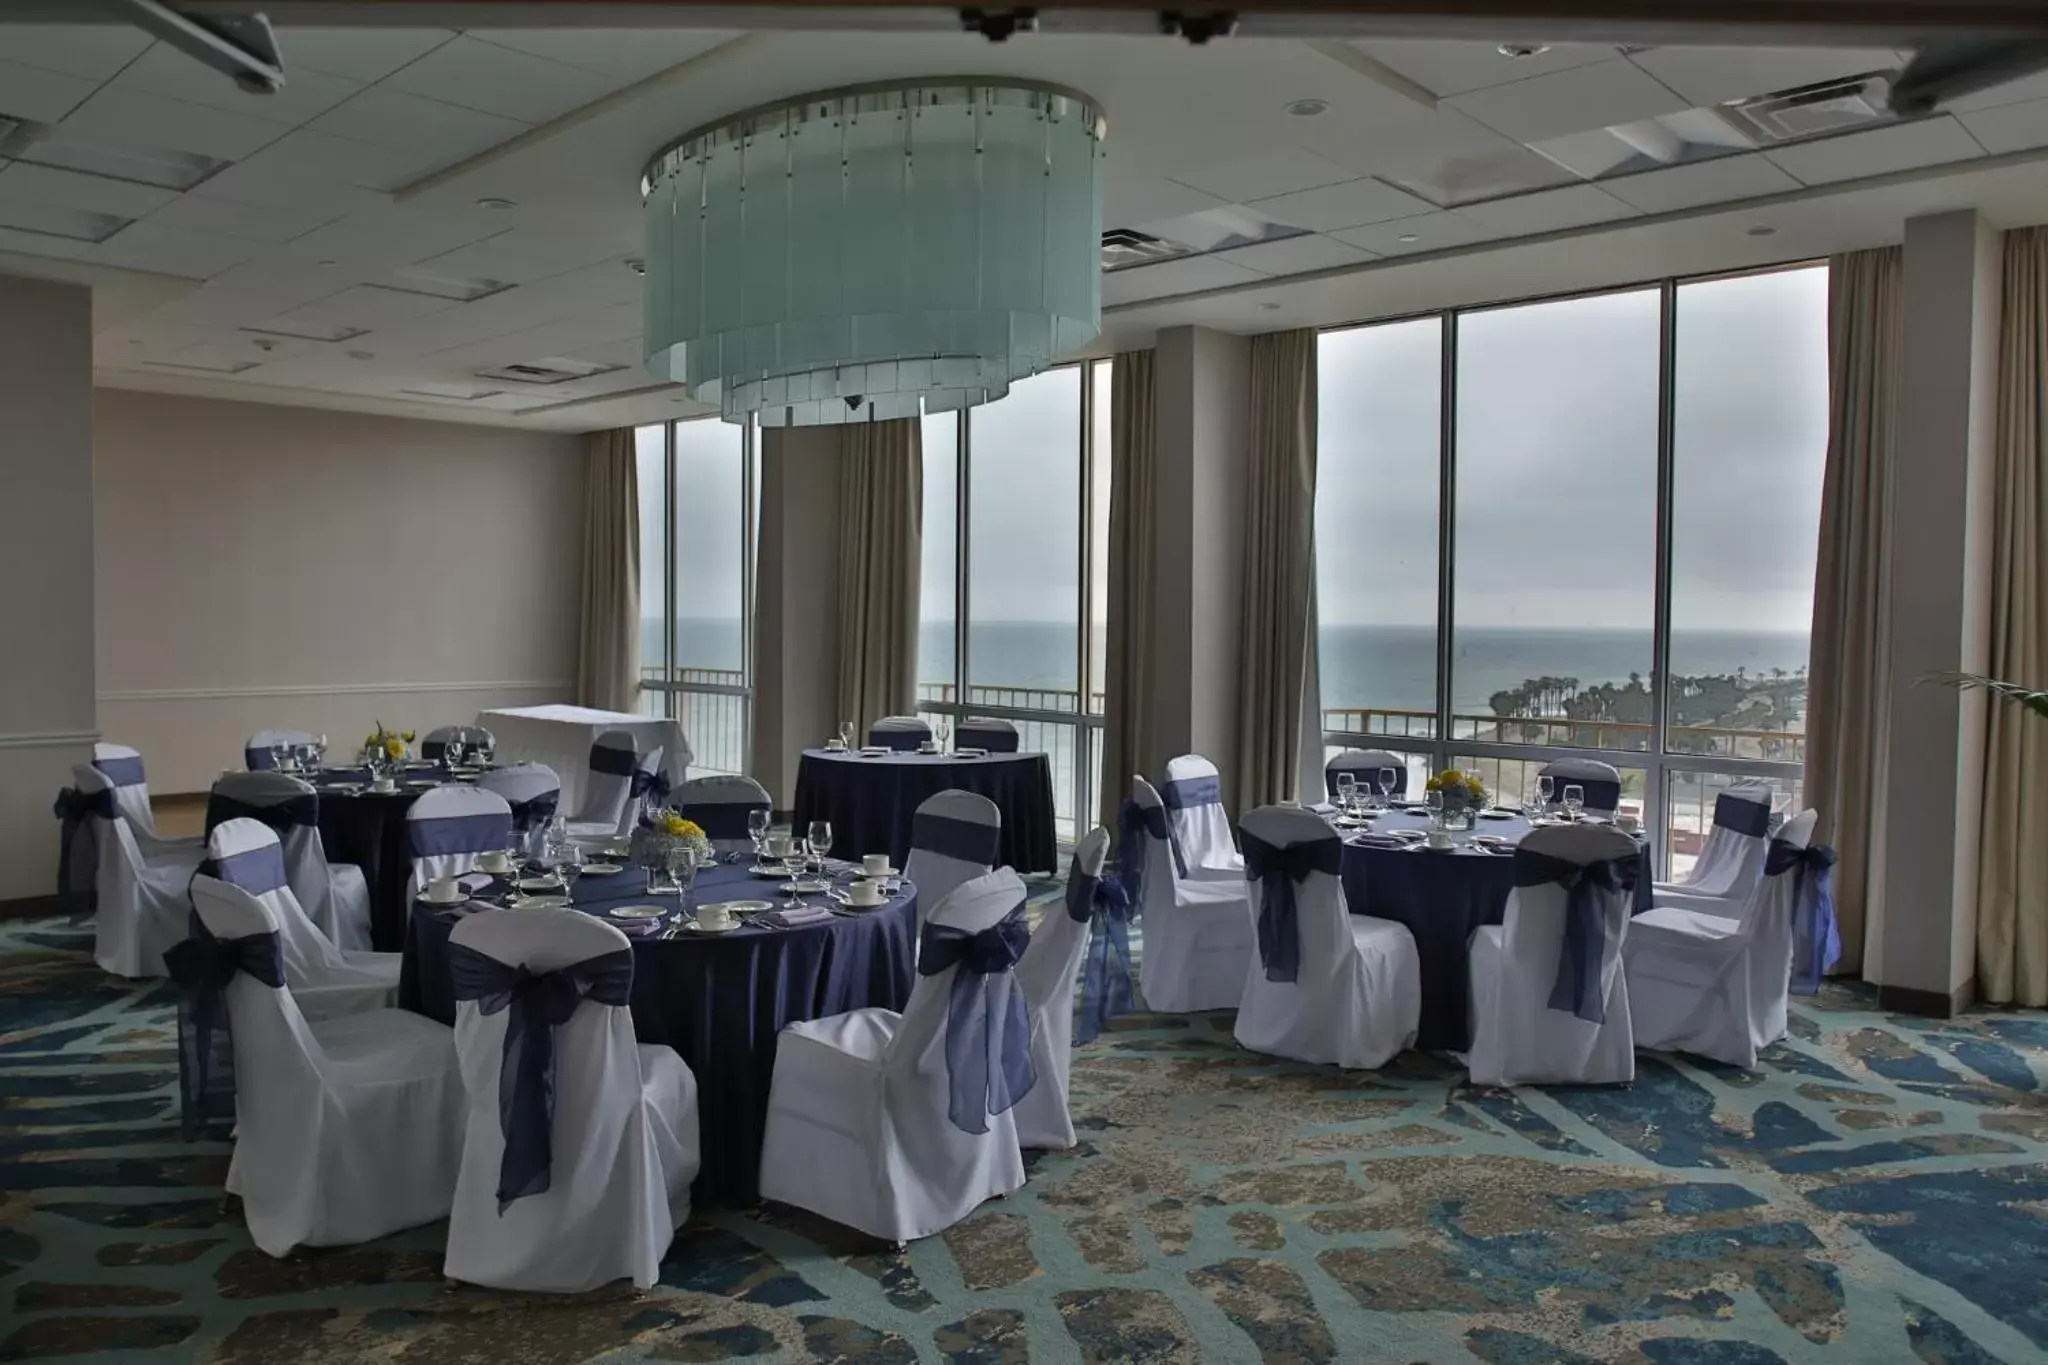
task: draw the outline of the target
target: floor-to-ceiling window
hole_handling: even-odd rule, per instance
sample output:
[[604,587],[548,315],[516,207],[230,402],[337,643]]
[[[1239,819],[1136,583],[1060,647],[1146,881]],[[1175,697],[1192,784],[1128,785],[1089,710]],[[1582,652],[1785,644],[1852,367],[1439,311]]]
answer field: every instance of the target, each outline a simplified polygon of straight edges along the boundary
[[750,672],[756,472],[753,429],[706,418],[642,427],[635,434],[639,463],[642,553],[641,711],[679,719],[695,753],[694,771],[745,772],[750,728]]
[[1606,759],[1623,772],[1624,805],[1646,817],[1667,872],[1683,873],[1700,844],[1716,792],[1735,782],[1766,782],[1795,802],[1803,749],[1806,657],[1826,424],[1826,267],[1816,265],[1453,312],[1327,332],[1320,342],[1318,533],[1321,684],[1328,746],[1396,748],[1412,765],[1473,767],[1508,801],[1527,795],[1542,764],[1566,753]]
[[943,729],[967,715],[1001,717],[1018,726],[1022,748],[1047,752],[1053,765],[1056,811],[1062,833],[1072,837],[1078,813],[1093,809],[1102,716],[1100,634],[1106,614],[1107,412],[1109,361],[1059,367],[1020,382],[999,402],[923,419],[924,506],[919,679],[919,709]]

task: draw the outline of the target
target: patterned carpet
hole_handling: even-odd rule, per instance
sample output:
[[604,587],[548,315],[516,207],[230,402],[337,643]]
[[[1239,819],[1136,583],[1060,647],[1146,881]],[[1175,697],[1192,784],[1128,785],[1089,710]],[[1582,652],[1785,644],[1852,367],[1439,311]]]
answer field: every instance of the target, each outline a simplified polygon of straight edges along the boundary
[[898,1257],[787,1208],[701,1214],[677,1239],[657,1289],[553,1299],[442,1287],[437,1226],[367,1245],[270,1260],[220,1208],[225,1144],[177,1141],[169,988],[121,985],[96,971],[86,933],[48,922],[0,927],[0,1359],[434,1364],[617,1361],[1003,1365],[1027,1362],[1712,1362],[1970,1362],[2048,1360],[2048,1018],[1984,1012],[1950,1025],[1883,1015],[1845,988],[1796,1007],[1792,1033],[1757,1074],[1648,1058],[1633,1090],[1474,1091],[1448,1061],[1412,1054],[1378,1075],[1278,1064],[1236,1050],[1228,1016],[1136,1016],[1076,1057],[1074,1107],[1083,1141],[1075,1151],[1036,1159],[1027,1189]]

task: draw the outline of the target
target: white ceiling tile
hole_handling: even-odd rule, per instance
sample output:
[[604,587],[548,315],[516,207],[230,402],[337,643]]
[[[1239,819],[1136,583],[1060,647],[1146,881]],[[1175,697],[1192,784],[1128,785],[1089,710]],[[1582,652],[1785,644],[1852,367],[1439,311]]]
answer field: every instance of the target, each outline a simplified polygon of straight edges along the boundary
[[513,230],[504,215],[463,205],[451,211],[385,203],[309,233],[293,243],[293,251],[309,258],[332,258],[348,263],[360,262],[379,271],[416,262]]
[[1988,152],[1995,154],[2048,146],[2048,100],[2036,100],[2004,105],[1960,116],[1960,121]]
[[392,192],[450,160],[431,150],[381,147],[304,129],[292,132],[260,152],[220,172],[195,188],[194,193],[283,207],[327,204],[344,210],[365,207],[375,200],[373,192]]
[[1449,103],[1510,137],[1526,143],[1676,112],[1688,107],[1686,102],[1627,61],[1616,59],[1457,96]]
[[1776,148],[1765,153],[1775,163],[1807,185],[1838,182],[1979,157],[1984,150],[1954,118],[1937,117]]
[[288,70],[301,67],[362,82],[376,82],[456,37],[451,30],[435,28],[301,27],[280,24],[276,34]]
[[1619,51],[1610,45],[1554,44],[1542,53],[1523,58],[1503,57],[1495,43],[1424,40],[1375,40],[1357,42],[1352,45],[1442,97],[1506,84],[1611,59]]
[[285,87],[272,94],[255,94],[241,90],[228,76],[161,42],[119,73],[109,88],[139,91],[279,123],[299,125],[361,89],[361,83],[288,64]]
[[1269,153],[1208,164],[1175,174],[1171,179],[1231,202],[1242,203],[1357,178],[1355,171],[1300,148],[1276,148]]
[[1268,277],[1251,269],[1209,256],[1166,261],[1153,265],[1121,270],[1105,275],[1102,282],[1102,301],[1105,306],[1182,294],[1264,280]]
[[175,192],[158,187],[17,162],[0,167],[0,200],[18,200],[103,213],[134,219],[146,216],[178,197]]
[[1441,212],[1342,231],[1332,234],[1337,240],[1351,244],[1378,255],[1393,256],[1441,250],[1496,238],[1501,235],[1455,214]]
[[196,279],[207,279],[264,251],[264,244],[247,239],[223,235],[182,232],[143,221],[130,225],[93,249],[89,258],[107,264]]
[[1456,212],[1501,235],[1523,235],[1564,230],[1633,216],[1635,210],[1592,185],[1582,184],[1463,206]]
[[677,28],[633,30],[623,29],[579,28],[530,29],[467,29],[468,37],[626,81],[639,80],[709,51],[738,36],[734,32]]
[[1438,205],[1447,207],[1576,182],[1579,178],[1556,162],[1525,147],[1517,146],[1505,153],[1456,158],[1428,166],[1384,173],[1384,178],[1397,181],[1398,185]]
[[1378,174],[1432,165],[1453,159],[1509,153],[1520,150],[1521,145],[1454,108],[1443,106],[1411,118],[1375,121],[1368,130],[1320,127],[1320,120],[1312,120],[1297,138],[1301,146],[1361,174]]
[[13,252],[57,258],[74,258],[84,255],[94,244],[83,241],[0,226],[0,252]]
[[0,114],[47,123],[58,122],[93,94],[97,83],[91,79],[0,60]]
[[[526,283],[551,277],[609,256],[605,243],[549,235],[532,228],[517,228],[419,261],[417,265],[438,275]],[[621,265],[621,275],[631,274]]]
[[1896,67],[1896,55],[1888,49],[1764,48],[1722,47],[1660,47],[1632,54],[1629,59],[1693,105],[1705,106]]
[[2025,77],[1952,99],[1942,106],[1942,112],[1961,114],[2016,103],[2048,98],[2048,71],[2041,71]]
[[1372,253],[1328,236],[1309,234],[1215,253],[1214,259],[1245,267],[1269,276],[1282,276],[1361,264],[1374,258]]
[[244,159],[289,132],[290,126],[251,114],[235,113],[139,91],[108,86],[78,107],[63,122],[66,127],[112,141],[140,147],[169,148],[226,160]]
[[3,44],[9,61],[99,81],[109,79],[151,45],[151,37],[136,27],[118,23],[67,25],[7,24]]
[[1175,218],[1191,213],[1224,206],[1227,201],[1175,181],[1156,177],[1126,177],[1108,176],[1103,186],[1103,222],[1105,227],[1126,227],[1145,222]]
[[1284,223],[1322,232],[1426,213],[1436,206],[1404,191],[1368,178],[1255,201],[1251,206],[1264,215]]
[[1603,190],[1647,213],[1664,213],[1716,203],[1736,201],[1800,189],[1800,183],[1761,155],[1750,154],[1728,156],[1601,181]]
[[546,122],[598,98],[623,83],[617,79],[466,37],[457,37],[386,79],[391,86],[422,96],[533,123]]
[[286,205],[254,204],[196,194],[181,195],[150,216],[151,222],[186,232],[218,232],[268,243],[285,243],[338,218],[340,212],[324,201]]
[[280,315],[270,325],[289,331],[295,325],[343,328],[358,328],[368,331],[460,305],[447,299],[360,284]]
[[474,155],[520,134],[530,126],[525,123],[379,86],[365,91],[324,113],[309,125],[314,130],[386,147],[429,149],[452,160]]

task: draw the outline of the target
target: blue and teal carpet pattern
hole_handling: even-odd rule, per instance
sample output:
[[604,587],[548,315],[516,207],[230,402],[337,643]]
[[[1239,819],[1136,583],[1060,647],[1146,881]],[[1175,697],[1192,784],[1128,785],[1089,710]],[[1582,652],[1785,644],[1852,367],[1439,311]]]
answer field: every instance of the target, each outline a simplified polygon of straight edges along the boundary
[[221,1203],[226,1144],[177,1140],[171,988],[107,979],[91,962],[89,933],[50,921],[0,927],[0,1359],[402,1365],[740,1360],[772,1365],[1021,1365],[1025,1362],[1485,1362],[1489,1365],[2021,1362],[2048,1359],[2048,1018],[1988,1011],[1945,1024],[1883,1014],[1842,987],[1796,1005],[1790,1034],[1752,1075],[1682,1059],[1645,1058],[1633,1089],[1475,1090],[1450,1060],[1410,1053],[1379,1074],[1279,1063],[1236,1048],[1229,1016],[1130,1016],[1074,1058],[1077,1149],[1034,1158],[1027,1188],[900,1254],[789,1208],[701,1211],[674,1242],[660,1286],[555,1299],[443,1286],[438,1224],[363,1246],[266,1257]]

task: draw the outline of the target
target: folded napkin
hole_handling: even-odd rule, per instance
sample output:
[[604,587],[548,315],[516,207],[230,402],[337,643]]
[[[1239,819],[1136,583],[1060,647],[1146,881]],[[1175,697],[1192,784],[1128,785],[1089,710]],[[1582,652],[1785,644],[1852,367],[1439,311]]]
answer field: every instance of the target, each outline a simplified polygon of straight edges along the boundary
[[1310,811],[1319,815],[1328,816],[1337,813],[1337,808],[1334,803],[1326,802],[1317,802],[1307,807]]
[[605,922],[630,937],[641,937],[653,935],[664,930],[666,926],[664,919],[647,918],[612,919],[608,917]]
[[1400,839],[1384,834],[1365,833],[1350,838],[1346,842],[1358,846],[1381,848],[1403,848],[1422,841]]
[[776,911],[762,917],[763,921],[770,922],[781,928],[791,928],[818,922],[831,917],[832,913],[829,908],[817,906],[808,906],[800,908]]
[[490,886],[496,880],[492,874],[477,872],[459,877],[459,883],[465,891],[474,892],[480,891]]

